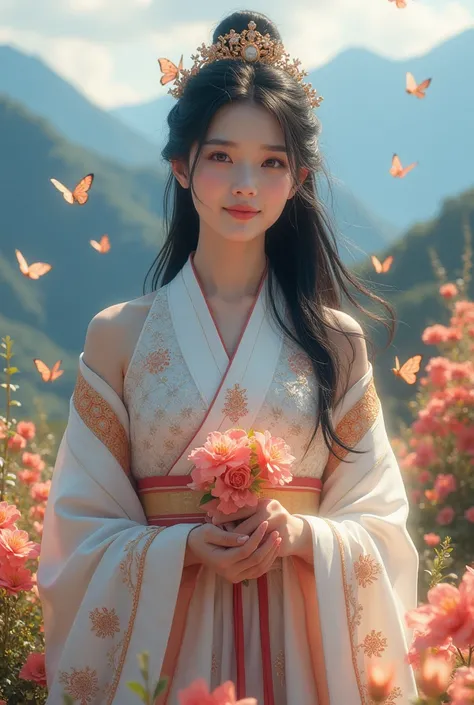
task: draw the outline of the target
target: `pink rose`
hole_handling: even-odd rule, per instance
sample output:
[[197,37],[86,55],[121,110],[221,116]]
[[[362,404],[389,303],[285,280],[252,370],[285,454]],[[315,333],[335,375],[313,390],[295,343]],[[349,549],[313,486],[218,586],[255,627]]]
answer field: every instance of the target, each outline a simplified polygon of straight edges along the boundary
[[439,511],[436,517],[436,522],[440,525],[447,525],[451,524],[455,516],[455,510],[450,506],[446,506]]
[[223,479],[226,485],[235,489],[242,490],[249,488],[252,483],[252,477],[250,467],[247,465],[243,465],[236,468],[231,468],[223,475]]
[[32,681],[42,686],[46,686],[45,657],[44,653],[34,652],[29,654],[27,659],[20,672],[19,677],[25,680]]
[[273,438],[268,430],[263,433],[259,432],[254,433],[255,448],[258,462],[263,478],[270,481],[273,485],[283,485],[292,481],[292,475],[290,469],[295,460],[294,456],[290,454],[290,447],[280,438]]
[[434,533],[429,533],[424,535],[424,540],[428,547],[433,547],[439,544],[441,540],[440,536]]
[[22,465],[28,468],[41,471],[45,468],[45,464],[41,457],[41,455],[32,453],[25,451],[22,455]]
[[[234,513],[244,506],[257,506],[258,502],[258,496],[247,487],[236,488],[228,483],[228,472],[223,476],[216,478],[215,487],[211,489],[211,494],[220,500],[217,506],[217,510],[226,514],[230,514]],[[247,471],[250,477],[250,468],[245,469],[237,469],[234,478],[235,482],[248,482]],[[206,505],[207,510],[211,517],[213,514],[214,505]]]
[[16,506],[5,501],[1,501],[0,504],[0,529],[11,529],[16,528],[15,522],[21,518],[21,515],[19,511]]
[[416,449],[416,463],[417,467],[422,468],[426,467],[436,461],[437,457],[436,453],[433,446],[433,442],[424,440],[418,443]]
[[465,511],[465,517],[469,522],[474,523],[474,506],[472,506]]
[[36,428],[34,422],[20,421],[17,425],[16,432],[28,441],[32,440],[35,436],[36,432]]
[[237,467],[241,465],[249,465],[251,451],[248,436],[245,431],[237,429],[230,429],[225,433],[213,432],[208,435],[204,446],[194,449],[188,457],[195,466],[191,474],[194,484],[193,489],[204,489],[218,477],[230,467]]
[[452,492],[456,491],[457,487],[457,480],[453,474],[438,474],[435,481],[435,489],[437,493],[439,500],[442,501]]

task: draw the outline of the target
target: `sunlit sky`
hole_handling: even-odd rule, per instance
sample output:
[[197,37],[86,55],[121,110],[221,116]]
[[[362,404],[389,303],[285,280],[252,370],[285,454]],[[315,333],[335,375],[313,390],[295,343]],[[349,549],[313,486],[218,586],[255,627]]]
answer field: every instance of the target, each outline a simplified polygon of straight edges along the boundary
[[[223,17],[233,11],[249,7],[216,0],[189,1],[151,0],[0,0],[0,43],[9,44],[29,54],[39,55],[51,68],[78,88],[92,101],[105,108],[146,101],[166,92],[159,84],[160,74],[156,59],[163,56],[177,61],[183,52],[185,68],[191,64],[190,56],[203,41],[208,43],[213,29]],[[356,46],[363,47],[390,58],[400,58],[422,54],[440,42],[474,25],[474,0],[407,0],[408,8],[400,10],[387,0],[253,0],[249,8],[267,14],[278,26],[287,50],[309,70],[325,63],[344,49]]]

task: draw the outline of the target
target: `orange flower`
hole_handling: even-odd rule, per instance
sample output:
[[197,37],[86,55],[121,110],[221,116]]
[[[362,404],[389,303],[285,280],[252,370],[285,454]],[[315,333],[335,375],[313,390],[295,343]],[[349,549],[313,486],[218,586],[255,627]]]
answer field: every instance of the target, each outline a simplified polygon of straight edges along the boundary
[[395,674],[394,665],[384,666],[380,664],[369,664],[367,671],[367,686],[369,696],[374,703],[383,703],[389,696],[393,688]]
[[36,428],[34,422],[20,421],[17,425],[16,432],[28,441],[32,440],[36,434]]

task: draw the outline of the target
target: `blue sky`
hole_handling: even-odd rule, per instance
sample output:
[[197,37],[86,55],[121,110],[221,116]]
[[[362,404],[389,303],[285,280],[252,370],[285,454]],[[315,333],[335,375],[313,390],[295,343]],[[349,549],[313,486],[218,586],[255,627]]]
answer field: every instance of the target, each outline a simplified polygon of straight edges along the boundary
[[[190,56],[203,41],[208,43],[213,29],[223,17],[242,6],[220,0],[181,1],[161,0],[0,0],[0,42],[12,45],[27,53],[38,55],[57,72],[86,94],[89,99],[105,108],[145,101],[167,91],[158,84],[160,75],[156,60],[161,55],[177,61],[183,52],[185,67],[190,65]],[[305,68],[312,69],[326,62],[345,48],[361,46],[388,57],[399,58],[422,54],[438,43],[474,25],[474,0],[407,0],[407,9],[399,10],[388,0],[258,0],[243,6],[268,14],[278,25],[287,50],[294,56],[300,58]]]

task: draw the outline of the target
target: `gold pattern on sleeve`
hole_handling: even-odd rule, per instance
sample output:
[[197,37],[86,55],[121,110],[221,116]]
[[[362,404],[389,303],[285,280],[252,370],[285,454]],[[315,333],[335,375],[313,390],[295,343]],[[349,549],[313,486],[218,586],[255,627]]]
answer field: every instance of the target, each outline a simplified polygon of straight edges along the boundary
[[146,357],[144,361],[144,368],[152,374],[156,374],[165,370],[170,364],[170,354],[168,349],[164,348],[159,348],[159,349],[151,351]]
[[89,616],[92,623],[91,631],[95,633],[97,637],[104,639],[107,637],[113,637],[115,633],[120,633],[120,623],[119,618],[114,608],[110,609],[110,610],[105,606],[100,609],[96,608],[89,613]]
[[[355,447],[362,439],[370,429],[374,423],[379,412],[380,404],[373,379],[372,378],[363,396],[359,400],[345,415],[338,424],[336,430],[336,434],[344,443],[350,447]],[[348,451],[342,448],[339,444],[333,443],[327,464],[323,476],[325,481],[332,474],[348,453]],[[339,458],[333,453],[337,452]]]
[[237,382],[234,386],[226,391],[225,400],[225,404],[223,408],[224,413],[233,423],[237,423],[240,419],[248,413],[247,400],[247,393],[246,389],[240,387],[240,386]]
[[371,657],[375,656],[380,658],[388,645],[387,638],[382,635],[382,632],[373,630],[368,634],[367,634],[363,642],[358,645],[358,649],[362,649],[367,657]]
[[86,668],[79,670],[72,668],[70,673],[62,671],[59,678],[59,682],[65,686],[65,693],[71,696],[74,701],[78,701],[79,705],[88,705],[93,702],[100,691],[98,681],[97,670],[91,670],[87,665]]
[[124,471],[126,475],[130,475],[130,446],[126,431],[111,406],[85,379],[79,371],[73,395],[74,405],[83,422],[92,432],[108,449],[116,459]]
[[357,581],[360,587],[364,588],[374,583],[382,572],[382,568],[373,557],[368,554],[361,554],[354,564],[354,569]]
[[310,358],[302,351],[298,351],[289,355],[288,360],[288,364],[291,370],[299,377],[308,377],[313,374],[313,369]]
[[283,650],[280,650],[277,655],[274,661],[274,666],[275,672],[279,680],[281,686],[285,686],[285,658]]

